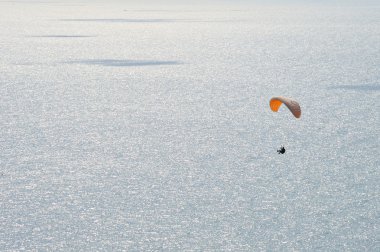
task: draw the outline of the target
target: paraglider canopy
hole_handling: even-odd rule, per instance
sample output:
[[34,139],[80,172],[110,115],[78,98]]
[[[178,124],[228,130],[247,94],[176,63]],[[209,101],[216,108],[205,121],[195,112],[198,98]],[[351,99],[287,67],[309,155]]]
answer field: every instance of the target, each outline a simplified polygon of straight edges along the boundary
[[279,97],[273,97],[270,101],[270,107],[272,111],[277,112],[282,104],[285,104],[291,112],[296,118],[300,118],[301,114],[301,109],[299,103],[296,101],[294,99],[281,96],[277,96]]

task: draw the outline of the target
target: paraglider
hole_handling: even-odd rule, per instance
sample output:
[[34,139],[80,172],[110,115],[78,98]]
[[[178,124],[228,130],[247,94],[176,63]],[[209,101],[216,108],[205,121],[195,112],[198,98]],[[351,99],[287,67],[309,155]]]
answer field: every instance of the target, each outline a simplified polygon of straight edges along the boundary
[[284,154],[286,150],[285,150],[284,146],[280,146],[282,147],[278,150],[277,149],[278,154]]
[[[290,111],[293,115],[294,117],[299,118],[301,117],[301,109],[299,103],[295,100],[291,98],[280,96],[276,97],[273,97],[270,101],[270,107],[273,112],[278,112],[278,111],[282,104],[285,104],[286,106]],[[277,150],[278,154],[285,154],[286,151],[284,146],[281,146],[281,148]]]
[[300,118],[301,114],[301,109],[299,103],[296,101],[294,99],[281,96],[277,96],[279,97],[273,97],[270,101],[270,107],[272,111],[277,112],[282,104],[285,104],[287,107],[296,118]]

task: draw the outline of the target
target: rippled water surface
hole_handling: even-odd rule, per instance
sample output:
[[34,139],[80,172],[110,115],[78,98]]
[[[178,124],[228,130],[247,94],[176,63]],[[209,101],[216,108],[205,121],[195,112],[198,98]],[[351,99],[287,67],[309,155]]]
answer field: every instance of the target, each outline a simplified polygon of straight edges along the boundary
[[[380,251],[379,212],[379,177],[380,19],[379,7],[315,6],[200,7],[131,7],[125,4],[1,1],[0,6],[0,231],[0,250],[76,251],[117,250],[140,251],[207,251],[299,250]],[[298,121],[284,107],[277,114],[269,110],[269,98],[279,95],[295,97],[302,105],[302,117]],[[283,144],[286,148],[286,155],[278,155],[276,151]]]

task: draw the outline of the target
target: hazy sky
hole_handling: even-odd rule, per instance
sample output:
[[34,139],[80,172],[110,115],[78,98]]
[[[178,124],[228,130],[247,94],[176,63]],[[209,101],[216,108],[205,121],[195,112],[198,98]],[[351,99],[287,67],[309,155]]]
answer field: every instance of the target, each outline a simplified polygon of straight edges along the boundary
[[[168,4],[176,5],[178,4],[183,5],[206,4],[204,5],[215,4],[215,5],[222,4],[309,4],[348,5],[356,5],[361,6],[372,5],[380,6],[380,0],[68,0],[71,2],[106,2],[104,3],[116,2],[126,4],[136,4],[140,5],[145,4],[157,5],[164,4]],[[44,2],[67,2],[69,1],[55,0],[44,0]],[[39,0],[31,1],[16,0],[13,2],[40,2]]]
[[154,7],[165,6],[165,7],[172,6],[172,7],[179,6],[212,6],[214,7],[223,6],[260,5],[318,5],[341,6],[372,6],[380,7],[380,0],[17,0],[1,1],[0,2],[11,3],[9,2],[22,3],[68,3],[68,2],[77,4],[84,3],[102,3],[111,4],[116,3],[125,5],[144,6]]
[[280,4],[294,3],[301,4],[345,4],[366,5],[370,4],[372,5],[374,4],[379,5],[380,0],[190,0],[192,1],[186,0],[118,0],[118,2],[129,3],[127,2],[136,3],[147,3],[156,4],[161,3],[184,4],[188,4],[190,5],[196,3],[212,3],[216,4],[220,3],[237,4],[237,3],[252,4],[258,3],[263,4],[273,3]]

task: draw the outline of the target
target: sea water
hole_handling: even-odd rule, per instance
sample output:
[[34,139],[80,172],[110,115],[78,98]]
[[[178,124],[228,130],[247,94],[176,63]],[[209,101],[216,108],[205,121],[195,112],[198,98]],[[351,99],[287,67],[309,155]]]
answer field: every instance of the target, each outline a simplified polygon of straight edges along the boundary
[[[7,251],[263,251],[380,251],[379,186],[380,146],[379,142],[380,46],[380,11],[377,5],[278,4],[274,5],[156,5],[81,1],[1,1],[0,9],[0,251]],[[285,107],[275,114],[269,108],[269,98],[280,95],[292,97],[302,105],[302,117],[296,120]],[[283,144],[287,152],[280,156],[276,151]]]

